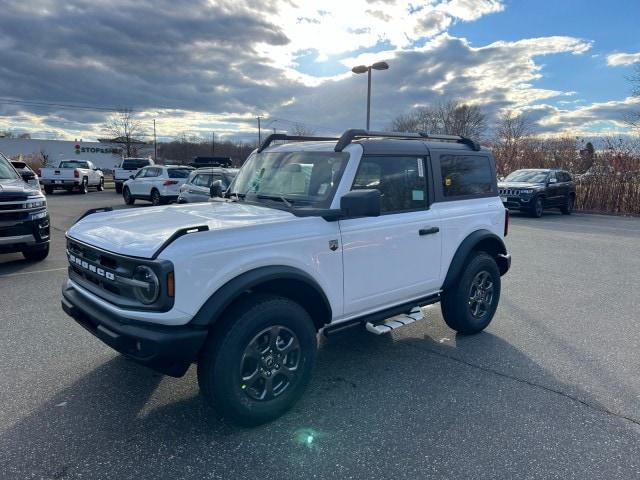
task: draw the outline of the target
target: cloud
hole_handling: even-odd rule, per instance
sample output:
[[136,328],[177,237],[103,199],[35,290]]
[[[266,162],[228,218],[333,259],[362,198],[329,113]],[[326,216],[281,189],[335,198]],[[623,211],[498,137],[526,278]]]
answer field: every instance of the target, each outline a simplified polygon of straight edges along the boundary
[[630,65],[634,63],[640,62],[640,52],[635,53],[621,53],[609,54],[607,57],[607,64],[610,66],[623,66]]

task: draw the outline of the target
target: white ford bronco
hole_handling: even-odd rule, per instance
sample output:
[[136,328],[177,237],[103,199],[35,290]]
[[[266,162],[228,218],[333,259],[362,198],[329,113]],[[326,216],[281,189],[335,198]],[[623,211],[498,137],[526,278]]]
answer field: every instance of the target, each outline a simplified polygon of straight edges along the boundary
[[[494,161],[490,152],[465,137],[347,130],[339,139],[299,137],[274,134],[250,155],[224,195],[213,202],[112,211],[90,211],[67,231],[68,279],[63,287],[62,308],[84,327],[115,350],[166,375],[181,376],[195,362],[202,395],[223,415],[239,424],[256,425],[282,415],[302,394],[310,379],[316,353],[317,332],[328,334],[352,326],[361,326],[378,335],[421,319],[420,307],[439,302],[447,325],[461,334],[474,334],[488,326],[498,305],[502,275],[511,267],[504,241],[509,219],[498,194]],[[273,140],[290,141],[274,146]]]

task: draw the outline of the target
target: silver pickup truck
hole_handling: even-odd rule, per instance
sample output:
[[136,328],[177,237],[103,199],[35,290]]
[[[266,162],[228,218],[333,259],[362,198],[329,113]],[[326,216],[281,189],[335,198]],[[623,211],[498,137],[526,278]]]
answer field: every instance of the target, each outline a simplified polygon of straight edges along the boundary
[[43,168],[39,170],[40,183],[44,186],[45,194],[51,194],[56,189],[64,189],[70,192],[76,190],[84,194],[88,193],[89,187],[94,187],[99,191],[104,190],[104,179],[103,172],[94,165],[90,160],[61,160],[57,167]]

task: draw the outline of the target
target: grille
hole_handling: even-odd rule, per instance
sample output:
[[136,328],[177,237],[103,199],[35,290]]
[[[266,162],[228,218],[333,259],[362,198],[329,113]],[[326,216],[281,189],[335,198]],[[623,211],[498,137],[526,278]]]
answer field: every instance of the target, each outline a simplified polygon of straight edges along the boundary
[[16,195],[8,194],[4,193],[6,194],[0,194],[0,202],[22,202],[27,200],[27,195]]
[[22,225],[18,225],[16,226],[4,228],[0,228],[0,237],[8,237],[32,234],[32,231],[28,226]]
[[28,220],[29,214],[29,212],[18,212],[4,213],[0,211],[0,221],[17,221]]
[[511,196],[519,196],[521,192],[517,189],[499,189],[499,193],[500,195]]

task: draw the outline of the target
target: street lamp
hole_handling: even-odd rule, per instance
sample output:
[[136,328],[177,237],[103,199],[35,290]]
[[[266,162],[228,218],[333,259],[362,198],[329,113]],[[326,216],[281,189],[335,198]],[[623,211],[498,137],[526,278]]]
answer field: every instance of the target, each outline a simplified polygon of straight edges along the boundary
[[371,74],[372,70],[385,70],[389,69],[389,65],[383,61],[381,62],[376,62],[369,66],[364,65],[360,65],[352,68],[352,73],[359,74],[368,73],[367,103],[367,116],[366,129],[369,130],[370,126],[370,111],[371,89]]

